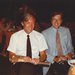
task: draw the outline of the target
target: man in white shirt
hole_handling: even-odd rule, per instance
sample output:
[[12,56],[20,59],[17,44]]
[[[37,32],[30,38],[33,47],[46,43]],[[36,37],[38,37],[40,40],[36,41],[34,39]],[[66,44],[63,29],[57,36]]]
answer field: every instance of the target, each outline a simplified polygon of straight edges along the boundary
[[[35,18],[33,14],[33,13],[28,12],[23,15],[23,19],[21,23],[23,27],[23,30],[21,30],[17,32],[12,35],[10,40],[9,45],[7,49],[9,52],[9,60],[16,65],[13,66],[15,66],[17,75],[42,75],[42,72],[38,70],[42,69],[40,68],[42,67],[38,65],[40,61],[43,62],[41,61],[45,61],[46,57],[46,55],[45,50],[47,49],[47,45],[44,38],[42,34],[34,30],[33,31],[35,24]],[[28,56],[27,56],[26,52],[27,52],[26,48],[27,49],[26,45],[27,43],[27,35],[31,36],[28,38],[30,38],[32,54],[32,58]]]

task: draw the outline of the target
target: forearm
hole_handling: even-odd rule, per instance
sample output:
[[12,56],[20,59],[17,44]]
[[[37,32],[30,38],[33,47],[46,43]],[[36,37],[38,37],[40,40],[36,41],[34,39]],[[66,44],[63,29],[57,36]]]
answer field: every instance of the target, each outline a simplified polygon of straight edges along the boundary
[[9,52],[9,58],[10,62],[14,63],[21,62],[31,62],[31,58],[26,56],[19,56],[11,52]]
[[73,53],[69,53],[64,56],[68,59],[72,59],[73,55]]
[[40,53],[40,58],[38,59],[42,62],[46,60],[46,56],[47,57],[45,52],[41,52],[43,53]]
[[56,62],[64,61],[72,59],[73,54],[71,53],[69,53],[65,55],[57,56],[55,57],[54,60]]
[[25,57],[23,56],[11,55],[13,56],[9,57],[9,60],[13,63],[19,62],[23,62]]
[[42,56],[38,59],[42,62],[46,60],[46,56],[42,57],[44,56]]

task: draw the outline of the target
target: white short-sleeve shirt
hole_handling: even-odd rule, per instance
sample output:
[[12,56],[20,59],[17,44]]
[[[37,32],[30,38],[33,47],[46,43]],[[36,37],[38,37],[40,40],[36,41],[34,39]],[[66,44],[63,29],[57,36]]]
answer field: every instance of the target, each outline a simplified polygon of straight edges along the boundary
[[[9,45],[7,49],[7,50],[16,54],[16,55],[25,56],[26,56],[26,51],[27,37],[27,33],[23,30],[21,30],[17,32],[12,35],[10,39]],[[45,40],[43,35],[40,33],[34,30],[29,34],[30,36],[31,45],[32,51],[32,58],[39,58],[39,52],[46,50],[48,48]]]

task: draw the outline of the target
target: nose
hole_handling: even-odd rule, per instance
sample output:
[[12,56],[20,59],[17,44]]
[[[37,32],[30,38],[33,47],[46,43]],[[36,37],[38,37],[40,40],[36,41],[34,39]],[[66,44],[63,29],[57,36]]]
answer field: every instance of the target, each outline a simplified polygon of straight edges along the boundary
[[58,20],[55,20],[55,24],[58,25]]

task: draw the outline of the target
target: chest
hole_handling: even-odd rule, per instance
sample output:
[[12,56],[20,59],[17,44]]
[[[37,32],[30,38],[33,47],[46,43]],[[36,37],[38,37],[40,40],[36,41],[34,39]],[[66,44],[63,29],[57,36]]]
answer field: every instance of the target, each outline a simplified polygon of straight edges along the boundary
[[[16,45],[17,45],[17,49],[26,49],[27,45],[27,38],[21,38],[23,39],[19,38],[18,39]],[[35,49],[39,47],[39,40],[35,38],[30,38],[30,41],[32,49]]]

